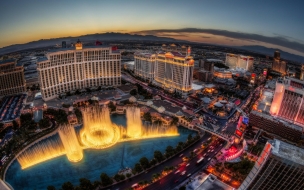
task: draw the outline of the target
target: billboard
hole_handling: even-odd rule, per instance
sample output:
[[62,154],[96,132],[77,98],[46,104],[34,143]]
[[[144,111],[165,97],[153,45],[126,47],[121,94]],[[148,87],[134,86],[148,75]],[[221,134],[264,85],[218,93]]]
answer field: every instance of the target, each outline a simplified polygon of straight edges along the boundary
[[249,122],[249,118],[244,116],[242,120],[243,123],[247,125]]

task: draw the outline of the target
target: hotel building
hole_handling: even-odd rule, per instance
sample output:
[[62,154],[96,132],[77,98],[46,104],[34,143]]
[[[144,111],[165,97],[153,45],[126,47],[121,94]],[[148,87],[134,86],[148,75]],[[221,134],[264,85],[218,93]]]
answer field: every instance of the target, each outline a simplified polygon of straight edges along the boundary
[[277,81],[273,100],[270,109],[270,114],[274,116],[278,117],[298,125],[304,126],[304,103],[303,99],[304,93],[304,81],[299,80],[294,78],[284,78],[283,80],[279,80]]
[[56,50],[49,51],[43,59],[38,60],[37,65],[38,74],[41,90],[42,98],[46,101],[52,99],[65,92],[100,86],[117,86],[121,84],[121,69],[120,65],[121,61],[121,54],[116,48],[108,46],[90,46],[83,48],[82,44],[79,40],[73,48],[56,49]]
[[161,52],[157,54],[155,65],[155,71],[154,84],[170,91],[179,93],[185,97],[192,89],[194,62],[193,58],[190,55],[190,48],[189,46],[186,54],[181,53],[173,51],[167,52]]
[[153,80],[154,78],[155,70],[154,72],[155,67],[155,63],[156,55],[151,53],[139,53],[139,52],[134,54],[134,73],[135,75],[147,80]]
[[231,54],[227,53],[229,54],[226,54],[226,65],[230,67],[232,69],[241,69],[249,71],[252,71],[253,67],[254,58],[253,57],[240,55]]
[[276,139],[267,142],[262,152],[256,162],[253,168],[239,188],[239,190],[252,190],[259,189],[268,190],[285,189],[300,190],[304,189],[304,150],[300,148]]
[[280,73],[284,75],[286,74],[286,64],[288,64],[284,61],[280,59],[280,53],[279,51],[275,51],[274,54],[273,62],[272,66],[272,70]]
[[0,97],[3,96],[11,95],[21,93],[26,91],[25,87],[24,70],[23,66],[16,66],[16,60],[8,59],[10,60],[6,60],[0,61]]

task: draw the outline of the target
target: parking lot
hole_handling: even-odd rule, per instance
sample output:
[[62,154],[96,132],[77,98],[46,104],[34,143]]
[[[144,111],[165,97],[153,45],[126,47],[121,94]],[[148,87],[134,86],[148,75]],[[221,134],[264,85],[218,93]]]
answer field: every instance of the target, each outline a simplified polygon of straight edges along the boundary
[[13,120],[20,116],[20,113],[23,105],[24,99],[25,101],[26,95],[24,94],[19,94],[21,95],[9,96],[5,97],[1,100],[0,105],[0,122],[3,122]]

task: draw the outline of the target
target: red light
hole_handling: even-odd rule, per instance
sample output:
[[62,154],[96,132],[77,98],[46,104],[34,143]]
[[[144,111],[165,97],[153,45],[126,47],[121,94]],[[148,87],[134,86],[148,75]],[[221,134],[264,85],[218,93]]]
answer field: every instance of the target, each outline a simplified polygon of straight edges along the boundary
[[239,130],[237,129],[236,128],[235,134],[239,137],[241,137],[243,133]]
[[251,77],[256,77],[256,75],[257,74],[253,73],[252,72]]

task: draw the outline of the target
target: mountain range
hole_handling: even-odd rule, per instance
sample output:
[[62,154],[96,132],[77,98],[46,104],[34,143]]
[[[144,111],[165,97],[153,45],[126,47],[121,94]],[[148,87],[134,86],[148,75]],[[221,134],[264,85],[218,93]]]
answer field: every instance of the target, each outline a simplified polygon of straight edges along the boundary
[[[95,42],[96,40],[103,41],[113,41],[117,40],[122,41],[122,40],[137,41],[150,41],[169,42],[173,42],[177,43],[178,42],[190,43],[192,42],[182,40],[178,40],[173,38],[153,36],[154,35],[141,35],[122,33],[98,33],[96,34],[92,34],[84,35],[76,37],[66,37],[47,39],[43,39],[36,41],[29,42],[24,44],[17,44],[4,47],[0,49],[0,55],[3,55],[9,53],[28,49],[45,47],[50,46],[54,46],[57,44],[61,44],[62,41],[66,41],[68,45],[69,43],[75,42],[79,39],[85,42]],[[251,46],[233,46],[233,48],[241,49],[253,52],[255,52],[271,56],[273,56],[274,51],[279,49],[268,48],[263,46],[249,45]],[[290,60],[302,63],[304,62],[304,57],[286,52],[285,51],[279,50],[281,53],[281,57],[284,59]]]

